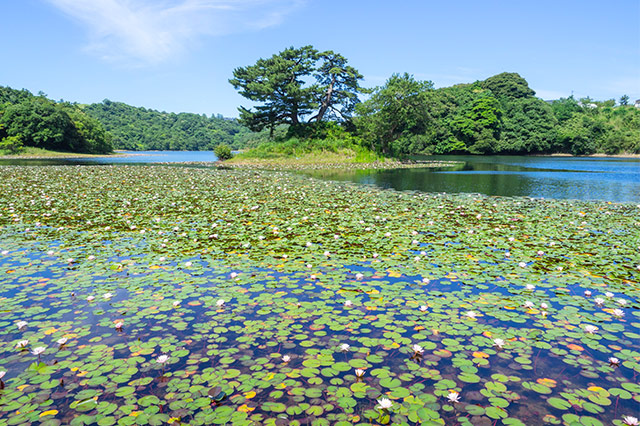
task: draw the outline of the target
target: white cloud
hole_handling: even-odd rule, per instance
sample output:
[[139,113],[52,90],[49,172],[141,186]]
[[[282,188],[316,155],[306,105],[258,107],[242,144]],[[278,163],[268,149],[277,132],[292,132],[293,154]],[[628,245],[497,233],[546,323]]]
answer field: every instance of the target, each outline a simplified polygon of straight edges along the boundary
[[90,41],[87,47],[90,51],[108,60],[142,63],[156,63],[161,62],[181,53],[203,36],[215,36],[246,31],[254,31],[280,24],[286,15],[304,3],[306,0],[46,0],[50,3],[85,26],[89,32]]

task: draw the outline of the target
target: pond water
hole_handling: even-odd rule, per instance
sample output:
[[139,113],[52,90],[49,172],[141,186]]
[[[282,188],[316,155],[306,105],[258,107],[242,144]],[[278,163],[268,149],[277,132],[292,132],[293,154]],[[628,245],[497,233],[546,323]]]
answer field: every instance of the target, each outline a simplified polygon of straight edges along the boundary
[[[381,170],[329,170],[308,172],[314,177],[331,180],[348,181],[399,190],[416,190],[425,192],[476,193],[499,196],[521,196],[539,198],[590,200],[599,200],[615,202],[640,202],[640,158],[599,157],[595,158],[507,156],[435,156],[418,158],[422,160],[455,161],[460,163],[453,167],[438,168]],[[142,151],[136,152],[124,151],[125,156],[111,156],[83,159],[9,160],[0,160],[0,164],[28,165],[93,164],[135,164],[205,162],[217,161],[217,157],[211,151]]]
[[399,190],[417,190],[426,192],[477,193],[500,196],[522,196],[540,198],[592,200],[600,200],[616,202],[640,202],[640,159],[604,157],[600,158],[498,156],[439,156],[420,158],[424,160],[455,161],[460,162],[457,166],[437,169],[413,169],[338,171],[334,170],[314,171],[313,176],[327,179],[372,184],[385,188],[393,188]]

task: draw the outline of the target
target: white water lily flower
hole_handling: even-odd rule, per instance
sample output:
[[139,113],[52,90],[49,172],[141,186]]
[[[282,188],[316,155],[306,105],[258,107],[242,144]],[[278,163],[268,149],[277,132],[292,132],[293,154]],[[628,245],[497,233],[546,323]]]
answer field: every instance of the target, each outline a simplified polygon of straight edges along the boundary
[[350,345],[346,343],[342,343],[344,344],[341,344],[340,349],[342,351],[348,351],[350,347]]
[[307,242],[306,245],[306,247],[311,247],[313,244],[311,242]]
[[360,280],[364,278],[364,275],[361,273],[357,273],[356,275],[356,279]]
[[423,347],[417,344],[414,344],[412,347],[413,350],[415,354],[423,354],[424,352],[424,351]]
[[387,398],[382,398],[377,400],[379,408],[384,409],[382,410],[387,410],[392,407],[393,404],[392,401]]
[[605,296],[608,298],[612,298],[614,297],[614,293],[610,292],[605,292]]
[[59,339],[58,338],[57,343],[60,345],[65,345],[63,344],[67,343],[68,339],[64,337],[63,337]]
[[589,290],[586,290],[585,289],[584,294],[586,297],[590,297],[592,294],[593,293]]
[[620,361],[618,358],[614,357],[609,357],[608,361],[609,361],[610,364],[615,365],[619,365]]
[[591,325],[587,325],[584,327],[584,331],[589,334],[594,334],[598,329],[598,327]]
[[473,311],[468,311],[463,314],[469,318],[475,318],[477,317],[477,313]]
[[365,370],[361,369],[355,369],[355,373],[356,377],[360,378],[364,376],[365,372]]
[[20,349],[24,349],[29,343],[29,341],[27,340],[21,340],[17,342],[16,348]]
[[428,309],[429,308],[425,305],[421,305],[419,308],[420,311],[423,312],[427,311]]
[[526,284],[525,288],[528,290],[533,290],[535,289],[535,285],[531,284]]
[[163,364],[167,362],[169,358],[169,356],[165,354],[158,356],[156,360],[158,364]]
[[422,283],[427,284],[431,283],[430,282],[430,279],[426,278],[423,278],[422,281]]
[[548,309],[548,305],[547,304],[543,302],[544,303],[540,303],[542,304],[540,305],[542,309],[546,309],[544,310]]
[[505,342],[503,339],[497,338],[493,340],[494,344],[494,346],[498,347],[498,348],[502,349],[505,344]]
[[6,371],[4,371],[0,370],[0,380],[6,375]]
[[459,397],[460,394],[454,390],[447,395],[447,399],[451,402],[458,403],[456,402],[460,402]]
[[283,362],[287,363],[288,362],[292,359],[291,358],[289,355],[284,355],[282,358]]
[[624,315],[624,311],[622,309],[616,308],[615,310],[614,308],[612,312],[615,317],[622,318]]
[[177,301],[172,302],[173,307],[179,307],[181,302],[180,300],[175,300]]
[[103,296],[104,299],[109,299],[113,297],[113,294],[111,293],[105,293]]
[[192,262],[190,261],[189,261],[185,263],[185,267],[190,267],[192,266]]
[[604,304],[604,299],[597,297],[593,299],[595,300],[593,301],[597,304],[596,305],[600,306]]
[[91,261],[91,260],[95,260],[97,258],[93,255],[89,255],[87,259]]
[[632,426],[636,426],[640,424],[638,418],[637,418],[633,416],[626,416],[623,418],[623,422],[625,425]]
[[626,305],[627,304],[627,300],[623,299],[618,299],[617,302],[622,306]]
[[239,274],[235,272],[231,272],[230,277],[230,278],[235,279],[238,275]]
[[543,256],[544,254],[544,252],[540,250],[541,251],[537,251],[537,255],[539,256]]
[[353,304],[351,300],[347,300],[344,302],[344,306],[347,307],[351,307]]
[[216,303],[217,306],[220,307],[224,306],[225,302],[224,299],[219,299]]
[[95,298],[94,296],[90,295],[89,295],[86,300],[90,302],[94,300]]
[[533,302],[529,301],[525,301],[523,305],[526,308],[531,309],[535,307],[533,306],[535,306]]
[[522,268],[524,268],[528,265],[524,262],[519,262],[519,264],[518,265]]
[[36,347],[30,352],[34,355],[36,355],[38,356],[44,352],[45,352],[46,348],[47,347]]
[[115,328],[119,330],[124,326],[124,322],[120,321],[119,321],[115,323]]
[[324,254],[324,256],[328,257],[330,256],[330,252],[329,251],[325,251]]
[[24,321],[18,321],[16,324],[16,327],[17,325],[18,329],[21,329],[27,326],[28,324],[28,322]]

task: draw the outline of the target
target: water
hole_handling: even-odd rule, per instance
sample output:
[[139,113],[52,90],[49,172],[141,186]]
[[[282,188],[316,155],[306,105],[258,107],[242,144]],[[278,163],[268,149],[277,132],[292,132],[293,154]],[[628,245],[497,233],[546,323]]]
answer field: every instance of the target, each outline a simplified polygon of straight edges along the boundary
[[[586,158],[564,157],[494,156],[439,156],[420,158],[424,160],[456,161],[461,163],[453,167],[440,168],[350,171],[327,170],[308,172],[312,176],[325,179],[355,182],[400,190],[417,190],[426,192],[477,193],[500,196],[522,196],[538,198],[597,200],[640,203],[640,158],[590,157]],[[112,156],[76,159],[14,160],[0,160],[0,164],[28,165],[91,164],[139,164],[195,162],[212,162],[218,160],[211,151],[141,151],[137,152],[124,152],[127,156]]]
[[473,156],[440,156],[421,158],[428,160],[446,160],[462,162],[456,166],[436,169],[405,169],[387,170],[341,171],[331,170],[310,172],[312,176],[333,180],[350,181],[400,190],[417,190],[427,192],[467,193],[478,193],[500,196],[522,196],[540,198],[592,200],[600,200],[616,202],[640,202],[640,159],[604,157],[590,158],[558,157],[492,156],[477,157]]

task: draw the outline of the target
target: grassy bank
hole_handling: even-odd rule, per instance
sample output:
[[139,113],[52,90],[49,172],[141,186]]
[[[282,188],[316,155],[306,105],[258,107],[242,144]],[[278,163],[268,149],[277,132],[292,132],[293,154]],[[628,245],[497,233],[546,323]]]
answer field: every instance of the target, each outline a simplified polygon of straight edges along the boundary
[[110,155],[120,155],[116,153],[108,154],[89,154],[73,152],[53,151],[35,147],[24,147],[18,153],[8,151],[0,150],[0,159],[35,159],[58,158],[74,158],[97,157],[102,157]]

